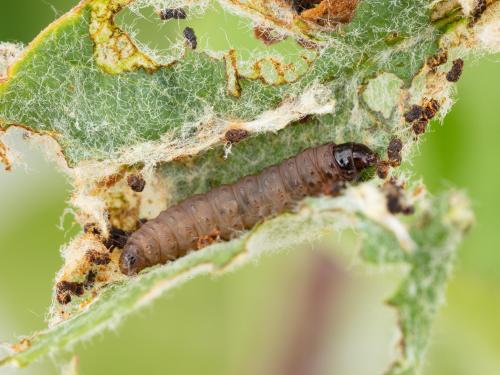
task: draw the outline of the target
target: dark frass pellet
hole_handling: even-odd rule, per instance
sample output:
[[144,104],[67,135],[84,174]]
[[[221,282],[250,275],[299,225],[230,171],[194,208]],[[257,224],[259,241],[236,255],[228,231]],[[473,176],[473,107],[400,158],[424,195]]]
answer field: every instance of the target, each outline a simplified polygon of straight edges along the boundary
[[91,263],[97,265],[105,265],[110,263],[111,261],[109,254],[100,252],[92,249],[87,251],[86,256],[87,260]]
[[448,55],[446,50],[440,50],[435,54],[428,58],[427,63],[428,67],[433,71],[435,72],[438,66],[442,65],[446,63],[448,59]]
[[87,289],[91,288],[94,284],[96,280],[97,274],[97,272],[90,270],[87,274],[85,278],[85,280],[83,284],[84,288]]
[[160,19],[164,20],[175,19],[186,19],[186,13],[184,9],[180,8],[164,8],[160,13]]
[[404,194],[403,193],[405,185],[392,178],[383,185],[383,189],[385,190],[387,202],[387,210],[393,214],[397,214],[401,213],[405,215],[412,214],[414,210],[413,206],[409,205],[405,202]]
[[409,111],[404,114],[404,117],[406,121],[410,123],[418,119],[422,116],[423,111],[423,107],[418,105],[412,105],[412,106]]
[[401,153],[403,145],[401,140],[398,138],[393,138],[390,142],[387,149],[387,154],[390,164],[395,167],[400,165],[402,158]]
[[190,48],[194,50],[195,49],[197,48],[197,38],[195,33],[193,29],[189,27],[186,27],[183,32],[183,34]]
[[377,165],[376,173],[379,178],[383,179],[387,178],[388,174],[389,174],[390,166],[391,166],[389,162],[387,161],[380,161]]
[[424,99],[424,102],[422,106],[416,105],[412,105],[409,111],[404,114],[404,117],[407,122],[412,123],[412,127],[415,134],[419,135],[425,132],[429,120],[433,118],[436,114],[440,107],[438,101],[432,98],[430,99]]
[[487,8],[487,1],[485,0],[476,0],[476,3],[474,8],[471,14],[471,19],[469,25],[469,26],[473,26],[481,17]]
[[64,280],[57,283],[56,288],[56,297],[57,301],[61,304],[67,304],[72,301],[71,295],[81,296],[84,292],[83,283],[67,281]]
[[463,70],[464,62],[461,58],[454,60],[452,64],[452,67],[448,73],[447,72],[446,79],[450,82],[457,82],[459,79]]
[[438,104],[437,100],[430,98],[432,99],[426,99],[424,100],[423,111],[423,117],[428,120],[430,120],[435,117],[436,114],[440,107],[439,102]]
[[127,183],[128,185],[133,191],[138,192],[142,192],[144,189],[146,183],[144,179],[140,175],[136,174],[132,174],[127,177]]
[[426,119],[420,119],[412,123],[412,128],[416,136],[424,133],[428,124],[429,121]]
[[225,133],[225,137],[226,141],[233,143],[237,143],[244,139],[248,136],[248,131],[244,129],[230,129]]
[[86,223],[83,228],[85,233],[88,233],[93,234],[97,236],[100,236],[101,233],[99,229],[95,223]]

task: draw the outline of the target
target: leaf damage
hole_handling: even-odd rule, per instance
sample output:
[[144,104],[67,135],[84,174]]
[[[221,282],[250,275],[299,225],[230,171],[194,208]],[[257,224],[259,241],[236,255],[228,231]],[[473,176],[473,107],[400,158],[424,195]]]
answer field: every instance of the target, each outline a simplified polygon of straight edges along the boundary
[[102,0],[89,2],[91,10],[90,16],[89,31],[91,37],[94,42],[94,53],[97,64],[105,71],[110,74],[118,74],[139,69],[144,69],[151,73],[160,68],[159,64],[155,62],[148,56],[140,51],[131,39],[129,35],[114,24],[114,16],[123,8],[134,0]]
[[[442,197],[436,197],[429,201],[423,199],[421,186],[407,193],[416,206],[416,216],[409,222],[404,223],[388,212],[384,206],[373,206],[373,197],[378,202],[385,202],[384,192],[371,182],[357,187],[349,188],[344,196],[337,198],[315,198],[304,201],[295,213],[283,215],[268,221],[236,240],[229,242],[215,244],[161,267],[156,267],[124,282],[116,282],[105,289],[92,302],[87,301],[84,308],[74,314],[67,320],[54,325],[49,329],[29,338],[29,345],[16,345],[11,348],[14,352],[0,361],[25,365],[50,351],[61,350],[106,328],[115,327],[125,316],[149,303],[167,291],[199,275],[210,273],[218,275],[240,266],[262,254],[288,248],[299,242],[310,241],[327,232],[338,233],[353,228],[365,233],[361,254],[368,263],[408,263],[412,267],[402,288],[390,302],[394,304],[404,296],[412,296],[410,300],[404,299],[405,306],[412,309],[421,306],[432,306],[433,314],[421,316],[421,328],[406,337],[406,345],[402,358],[397,362],[404,364],[406,368],[417,368],[420,360],[408,354],[413,350],[421,350],[422,339],[428,336],[429,325],[436,308],[436,304],[443,292],[447,273],[451,266],[446,257],[453,257],[457,243],[471,223],[471,216],[467,201],[455,193]],[[424,269],[437,260],[442,266],[432,270],[439,281],[439,293],[415,296],[402,291],[406,285],[423,285]],[[401,318],[403,333],[407,326],[412,324],[413,315],[407,315],[403,307]],[[397,245],[407,246],[412,243],[410,253]],[[438,236],[435,228],[440,228]]]
[[[314,48],[313,54],[300,56],[307,68],[302,72],[270,54],[254,61],[246,70],[239,65],[236,48],[219,55],[183,50],[182,56],[166,64],[159,63],[114,21],[117,14],[134,3],[130,0],[86,0],[43,32],[11,69],[8,80],[0,84],[0,127],[22,124],[31,132],[50,135],[57,140],[70,166],[64,166],[76,189],[72,199],[77,221],[86,229],[63,250],[65,265],[57,276],[54,299],[65,302],[53,305],[51,329],[35,336],[29,345],[21,345],[15,354],[3,360],[25,364],[48,352],[50,346],[63,347],[114,323],[177,284],[199,274],[217,272],[246,261],[253,245],[273,237],[284,245],[316,234],[316,229],[359,225],[360,232],[376,222],[377,229],[396,242],[400,254],[365,248],[364,257],[373,263],[405,258],[414,268],[413,282],[422,282],[419,267],[430,267],[417,256],[430,254],[422,238],[395,215],[421,200],[422,189],[415,189],[406,200],[399,200],[400,188],[392,184],[392,191],[381,191],[369,185],[351,189],[338,200],[306,200],[296,214],[279,217],[230,243],[218,244],[163,268],[159,268],[127,281],[117,268],[122,236],[138,228],[142,220],[156,216],[160,210],[182,198],[253,173],[306,147],[332,141],[361,141],[388,155],[377,174],[388,183],[397,172],[388,172],[410,158],[418,138],[433,117],[442,118],[452,105],[453,80],[446,79],[455,61],[478,46],[497,51],[499,2],[489,1],[481,12],[463,12],[454,4],[440,2],[430,21],[425,0],[409,6],[400,0],[393,7],[381,9],[376,1],[304,2],[278,2],[226,0],[219,3],[254,22],[259,38],[270,45],[290,37],[306,48]],[[416,219],[419,228],[430,228],[442,219],[443,242],[435,238],[424,238],[436,245],[431,251],[447,248],[435,274],[437,287],[443,289],[457,242],[469,219],[465,207],[459,215],[444,204],[427,216]],[[394,365],[391,374],[418,367],[421,357],[412,357],[412,350],[423,353],[420,343],[428,331],[438,300],[426,301],[433,314],[421,316],[422,337],[413,337],[409,328],[422,296],[407,298],[410,288],[406,284],[391,302],[402,311],[401,324],[405,336],[404,357]],[[55,76],[42,76],[42,89],[52,80],[63,83],[61,91],[34,91],[33,97],[45,99],[28,106],[21,87],[32,79],[37,66],[48,67],[53,62],[42,55],[45,48],[54,59]],[[0,141],[0,159],[9,168],[5,145]],[[375,14],[382,28],[371,28],[367,18]],[[131,188],[130,178],[141,175],[141,188]],[[111,311],[115,303],[123,303],[124,312]],[[304,233],[298,226],[312,224],[311,233]],[[285,227],[292,234],[284,240],[280,235]],[[467,206],[461,199],[455,198],[458,208]],[[343,217],[339,224],[329,215]],[[418,114],[409,116],[416,105]],[[454,215],[463,216],[460,220],[450,219]],[[473,24],[465,16],[472,14]]]

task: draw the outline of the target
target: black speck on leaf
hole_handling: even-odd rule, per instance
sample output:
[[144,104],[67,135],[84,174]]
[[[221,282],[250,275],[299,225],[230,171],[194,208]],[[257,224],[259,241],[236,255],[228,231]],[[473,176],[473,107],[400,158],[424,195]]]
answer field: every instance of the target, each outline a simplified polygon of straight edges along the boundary
[[193,29],[189,27],[186,27],[183,32],[183,34],[185,38],[188,43],[189,47],[194,50],[195,49],[197,48],[197,38],[195,33]]
[[160,17],[162,20],[177,19],[185,19],[187,15],[183,8],[168,8],[164,9],[160,12]]

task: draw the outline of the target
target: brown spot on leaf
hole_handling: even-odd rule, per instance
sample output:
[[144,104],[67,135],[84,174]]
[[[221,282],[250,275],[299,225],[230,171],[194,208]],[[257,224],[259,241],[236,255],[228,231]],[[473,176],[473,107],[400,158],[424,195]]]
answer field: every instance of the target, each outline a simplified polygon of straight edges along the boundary
[[459,79],[463,70],[464,62],[461,58],[454,60],[452,64],[452,68],[450,70],[446,75],[446,79],[450,82],[457,82]]
[[287,38],[287,36],[279,33],[277,32],[272,28],[261,25],[254,27],[253,32],[254,30],[254,36],[261,41],[266,45],[271,45],[279,42]]
[[12,165],[10,160],[7,155],[7,151],[8,151],[7,147],[0,141],[0,163],[2,163],[3,164],[6,171],[10,171],[12,169]]
[[17,352],[21,352],[25,351],[31,347],[32,345],[31,339],[26,337],[24,338],[23,338],[17,343],[11,345],[10,347],[13,351]]
[[241,88],[238,77],[239,76],[237,64],[237,59],[236,50],[230,49],[226,55],[224,55],[225,70],[226,78],[226,89],[229,95],[236,97],[240,97],[241,92]]
[[[160,68],[160,64],[156,63],[152,58],[145,53],[141,52],[127,33],[115,24],[115,18],[117,13],[124,7],[126,2],[107,1],[99,3],[100,5],[93,4],[88,6],[90,9],[90,35],[95,45],[94,49],[96,62],[103,70],[110,74],[116,74],[138,70],[142,68],[151,73]],[[83,2],[79,7],[83,8]]]
[[144,179],[140,175],[136,174],[130,174],[127,178],[127,183],[128,185],[133,191],[138,192],[142,192],[144,189],[146,183]]
[[300,46],[306,49],[316,49],[318,48],[318,44],[310,40],[301,38],[296,39],[296,41]]
[[103,178],[96,182],[96,187],[99,188],[109,188],[113,186],[123,178],[125,173],[126,167],[121,167],[119,171],[116,173],[107,176]]

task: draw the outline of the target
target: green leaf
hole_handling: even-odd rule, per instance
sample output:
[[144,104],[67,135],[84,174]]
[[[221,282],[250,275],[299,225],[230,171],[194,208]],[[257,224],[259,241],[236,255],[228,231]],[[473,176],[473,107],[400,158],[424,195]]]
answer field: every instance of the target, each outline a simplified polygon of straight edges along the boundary
[[[319,116],[321,137],[301,141],[300,146],[304,147],[339,138],[365,140],[370,134],[367,128],[370,124],[347,124],[357,87],[372,75],[383,71],[394,74],[407,83],[416,74],[436,45],[440,32],[430,25],[426,1],[399,1],[389,8],[371,0],[361,3],[352,22],[339,31],[321,35],[326,41],[309,68],[296,82],[274,85],[259,80],[237,77],[242,93],[236,98],[226,90],[227,80],[224,59],[211,57],[206,51],[185,51],[180,59],[165,66],[155,62],[135,47],[131,40],[111,19],[127,1],[95,1],[85,1],[38,36],[12,70],[10,78],[0,89],[0,123],[5,127],[18,123],[37,132],[48,133],[57,139],[70,166],[87,159],[131,158],[141,162],[147,155],[129,156],[130,149],[149,142],[157,142],[172,149],[155,158],[166,160],[200,151],[217,143],[230,123],[256,121],[266,110],[271,110],[285,101],[299,98],[309,93],[316,102],[310,109],[303,102],[295,119],[318,110],[330,111],[327,104],[334,99],[338,103],[334,114]],[[250,125],[250,131],[278,130],[286,124],[257,124]],[[290,136],[287,131],[270,140],[277,149],[287,142]],[[401,36],[400,42],[388,44],[386,39],[396,33]],[[304,138],[316,133],[305,129],[297,132]],[[277,157],[268,156],[261,164],[278,161]],[[383,146],[388,134],[375,142],[375,146]],[[288,153],[297,151],[298,145]],[[324,96],[315,99],[314,94]],[[244,157],[250,155],[243,150]]]
[[[457,244],[471,217],[467,208],[459,209],[464,200],[455,193],[419,202],[416,215],[402,221],[387,211],[386,192],[369,183],[351,189],[339,199],[321,198],[306,200],[295,213],[278,216],[231,242],[216,244],[161,267],[156,267],[134,278],[126,278],[116,271],[120,249],[112,253],[110,264],[95,270],[86,259],[86,251],[101,248],[113,225],[127,231],[135,230],[140,219],[154,217],[164,208],[187,197],[258,172],[309,147],[331,142],[359,142],[369,145],[384,160],[390,139],[399,138],[403,144],[402,159],[409,162],[419,138],[403,115],[414,105],[424,106],[433,98],[440,108],[437,116],[442,118],[451,106],[453,85],[445,79],[453,61],[469,52],[498,50],[494,35],[499,19],[499,1],[490,1],[484,13],[474,21],[456,4],[426,0],[359,1],[350,17],[312,17],[313,12],[299,14],[283,1],[220,1],[213,8],[204,1],[187,2],[188,21],[159,22],[154,0],[85,0],[42,32],[10,66],[7,77],[0,82],[0,137],[12,127],[21,127],[30,133],[44,136],[75,187],[72,202],[77,222],[97,228],[95,232],[79,234],[64,250],[65,263],[55,281],[83,282],[90,272],[99,272],[100,278],[91,291],[63,306],[54,301],[51,313],[51,327],[18,344],[0,363],[15,362],[23,366],[48,353],[58,351],[111,325],[171,287],[195,275],[208,272],[221,272],[262,252],[282,248],[319,236],[326,231],[357,228],[363,241],[362,258],[376,265],[391,263],[407,264],[412,270],[390,303],[400,311],[404,343],[402,356],[389,373],[414,373],[421,364],[434,314],[440,302]],[[213,42],[211,36],[223,15],[234,27],[224,31],[228,36],[228,44]],[[198,32],[198,48],[192,51],[182,39],[182,27],[192,25]],[[276,45],[265,46],[253,38],[255,24],[276,36]],[[130,173],[141,174],[147,183],[143,194],[131,191],[126,181]],[[225,140],[226,131],[235,128],[247,130],[249,137],[234,145]],[[427,63],[437,53],[447,53],[448,61],[432,67]],[[8,147],[0,142],[0,161],[9,166]],[[152,39],[156,35],[167,35],[162,47],[157,47]]]
[[430,324],[443,295],[445,284],[457,246],[465,230],[471,225],[472,219],[467,200],[459,193],[454,192],[418,203],[416,215],[405,224],[384,209],[385,199],[382,191],[368,183],[358,187],[349,189],[343,197],[306,199],[296,213],[283,215],[266,222],[241,238],[230,242],[215,244],[163,266],[153,268],[129,280],[110,285],[86,308],[69,319],[31,337],[24,344],[16,347],[16,352],[0,361],[4,363],[12,362],[24,366],[44,355],[62,350],[107,328],[114,327],[126,316],[149,303],[169,290],[199,275],[210,273],[218,275],[239,266],[263,254],[289,248],[295,244],[310,241],[326,233],[337,233],[340,237],[343,231],[349,229],[364,231],[362,253],[367,262],[376,264],[397,263],[409,265],[410,270],[402,286],[389,302],[398,308],[405,341],[403,354],[397,365],[409,369],[417,370],[429,336]]

